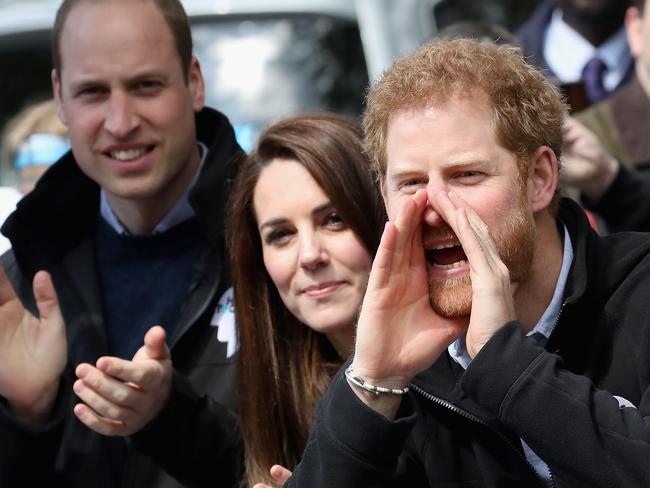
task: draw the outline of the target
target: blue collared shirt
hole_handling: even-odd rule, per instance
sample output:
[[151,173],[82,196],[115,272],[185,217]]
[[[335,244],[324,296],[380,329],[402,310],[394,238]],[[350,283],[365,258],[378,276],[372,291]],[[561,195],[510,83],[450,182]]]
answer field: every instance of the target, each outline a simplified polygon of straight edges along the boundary
[[[207,146],[199,141],[198,143],[201,153],[201,161],[198,169],[188,187],[177,203],[159,223],[153,229],[152,234],[156,234],[164,232],[174,226],[192,217],[195,213],[189,202],[189,194],[197,181],[208,151]],[[113,229],[120,235],[129,235],[130,233],[119,220],[111,207],[104,189],[102,187],[100,197],[100,214]]]

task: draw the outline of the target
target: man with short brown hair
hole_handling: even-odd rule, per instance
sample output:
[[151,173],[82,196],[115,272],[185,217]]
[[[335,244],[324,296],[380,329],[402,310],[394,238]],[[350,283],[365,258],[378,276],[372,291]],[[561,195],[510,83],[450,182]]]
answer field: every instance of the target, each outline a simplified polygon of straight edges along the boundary
[[558,92],[512,48],[465,40],[432,43],[396,62],[370,91],[364,124],[370,152],[379,167],[380,182],[389,217],[373,267],[358,324],[354,356],[334,380],[320,404],[304,456],[284,488],[340,486],[369,487],[490,486],[643,486],[647,480],[650,401],[650,302],[650,238],[642,234],[601,238],[594,233],[580,207],[564,198],[556,212],[553,207],[558,181],[558,155],[565,109]]
[[[66,0],[57,14],[52,82],[59,117],[68,128],[72,150],[56,162],[1,228],[14,248],[3,256],[0,277],[0,484],[5,488],[24,486],[109,487],[185,487],[175,476],[185,457],[214,456],[217,463],[204,462],[213,469],[225,466],[220,478],[225,487],[237,483],[239,456],[234,421],[219,431],[206,433],[233,440],[232,456],[187,450],[176,440],[193,419],[176,416],[176,408],[184,402],[208,402],[211,397],[223,404],[223,419],[231,419],[225,406],[234,406],[234,376],[231,363],[236,337],[219,329],[216,310],[228,300],[229,279],[225,261],[223,214],[230,179],[242,154],[226,116],[204,106],[204,82],[198,60],[191,55],[191,37],[187,18],[179,0]],[[154,417],[165,426],[165,446],[145,428]],[[191,472],[191,481],[211,479],[213,472]],[[152,457],[139,453],[125,437],[143,429],[132,439]],[[116,409],[108,401],[117,401],[123,421],[111,421]]]

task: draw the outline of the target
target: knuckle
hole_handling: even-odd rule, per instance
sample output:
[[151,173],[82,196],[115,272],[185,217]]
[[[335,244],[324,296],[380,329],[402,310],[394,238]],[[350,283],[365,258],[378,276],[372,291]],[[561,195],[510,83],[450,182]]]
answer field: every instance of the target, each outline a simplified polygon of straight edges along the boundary
[[122,389],[118,389],[114,394],[114,398],[115,402],[119,404],[123,404],[127,401],[128,397],[128,392],[127,392]]
[[122,411],[119,407],[111,405],[109,405],[106,409],[105,414],[104,416],[115,420],[119,419],[122,413]]
[[138,385],[142,385],[145,380],[146,380],[147,374],[145,370],[143,369],[137,369],[137,370],[133,372],[132,379],[133,377],[133,382],[137,384]]
[[84,379],[84,383],[88,386],[94,389],[96,389],[101,386],[101,379],[98,374],[97,374],[93,371],[92,370]]

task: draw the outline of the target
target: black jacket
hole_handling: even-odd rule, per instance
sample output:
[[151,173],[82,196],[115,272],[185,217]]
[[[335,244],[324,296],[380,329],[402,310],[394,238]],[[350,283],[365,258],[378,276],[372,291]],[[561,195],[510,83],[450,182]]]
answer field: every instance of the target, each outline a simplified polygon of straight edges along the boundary
[[[545,349],[524,334],[517,321],[505,325],[482,349],[465,372],[445,353],[431,368],[417,375],[394,423],[367,408],[354,394],[340,372],[320,404],[304,457],[285,488],[306,487],[499,487],[544,486],[525,459],[520,442],[520,437],[549,465],[556,487],[647,487],[650,471],[650,235],[638,233],[614,234],[601,239],[592,231],[581,209],[574,202],[563,200],[559,221],[568,228],[575,253],[556,327]],[[614,395],[623,397],[637,407],[620,408]]]
[[[116,443],[126,443],[124,438],[109,438],[94,433],[77,420],[72,411],[73,405],[79,401],[71,391],[75,366],[82,362],[94,364],[97,358],[108,353],[102,313],[102,295],[99,287],[93,238],[99,207],[99,186],[80,171],[72,155],[68,153],[47,171],[34,190],[21,201],[1,230],[12,241],[12,250],[2,257],[2,263],[22,302],[35,313],[31,282],[35,272],[43,268],[51,273],[65,319],[68,344],[68,364],[61,380],[60,391],[50,423],[37,432],[28,431],[15,422],[2,401],[0,410],[0,486],[7,488],[32,486],[169,488],[183,486],[159,468],[152,460],[134,449],[128,447],[126,458],[117,457]],[[171,340],[172,361],[175,369],[172,398],[161,418],[169,414],[188,397],[194,403],[215,403],[208,396],[229,408],[234,406],[234,370],[226,351],[227,345],[217,339],[217,327],[209,325],[218,301],[230,285],[224,247],[224,212],[229,186],[239,159],[243,154],[234,137],[233,129],[224,115],[206,108],[197,115],[197,137],[210,148],[197,183],[189,196],[211,250],[202,262],[196,264],[195,277]],[[237,445],[238,439],[233,418],[224,407],[215,406],[222,411],[219,435]],[[236,449],[230,449],[231,457],[215,458],[215,463],[221,460],[229,473],[239,473],[234,467],[239,461]],[[175,422],[180,430],[189,419],[175,417]],[[222,477],[223,486],[232,486],[235,480]],[[151,451],[156,459],[170,454]],[[175,454],[192,456],[193,452],[178,450]]]
[[611,185],[597,202],[593,203],[583,198],[582,202],[586,207],[595,212],[604,220],[607,232],[617,232],[629,230],[650,232],[650,169],[645,168],[638,171],[628,169],[624,165],[620,165],[619,170]]

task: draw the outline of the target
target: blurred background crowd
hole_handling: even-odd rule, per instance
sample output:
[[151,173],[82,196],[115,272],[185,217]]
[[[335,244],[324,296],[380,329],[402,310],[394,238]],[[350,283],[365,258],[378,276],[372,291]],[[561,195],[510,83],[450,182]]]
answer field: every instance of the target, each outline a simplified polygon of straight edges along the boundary
[[[330,110],[356,118],[361,114],[366,86],[397,57],[412,51],[432,37],[478,37],[521,45],[531,61],[563,90],[573,113],[580,113],[579,119],[616,159],[616,164],[585,144],[580,127],[572,130],[565,161],[581,152],[581,162],[565,170],[565,182],[577,188],[574,192],[594,205],[613,181],[621,164],[628,169],[637,169],[650,160],[650,145],[638,122],[648,115],[648,83],[634,75],[634,59],[642,56],[644,37],[641,8],[635,17],[627,11],[630,6],[642,7],[643,2],[624,0],[186,0],[184,4],[191,18],[195,48],[207,83],[207,104],[225,112],[235,127],[238,141],[245,150],[251,150],[261,129],[281,117],[302,112]],[[0,183],[3,187],[3,212],[8,214],[19,197],[30,189],[40,174],[68,148],[64,127],[59,124],[50,100],[50,29],[59,0],[0,0],[0,134]],[[600,230],[605,230],[609,222],[600,221]],[[585,155],[596,161],[585,161]]]

